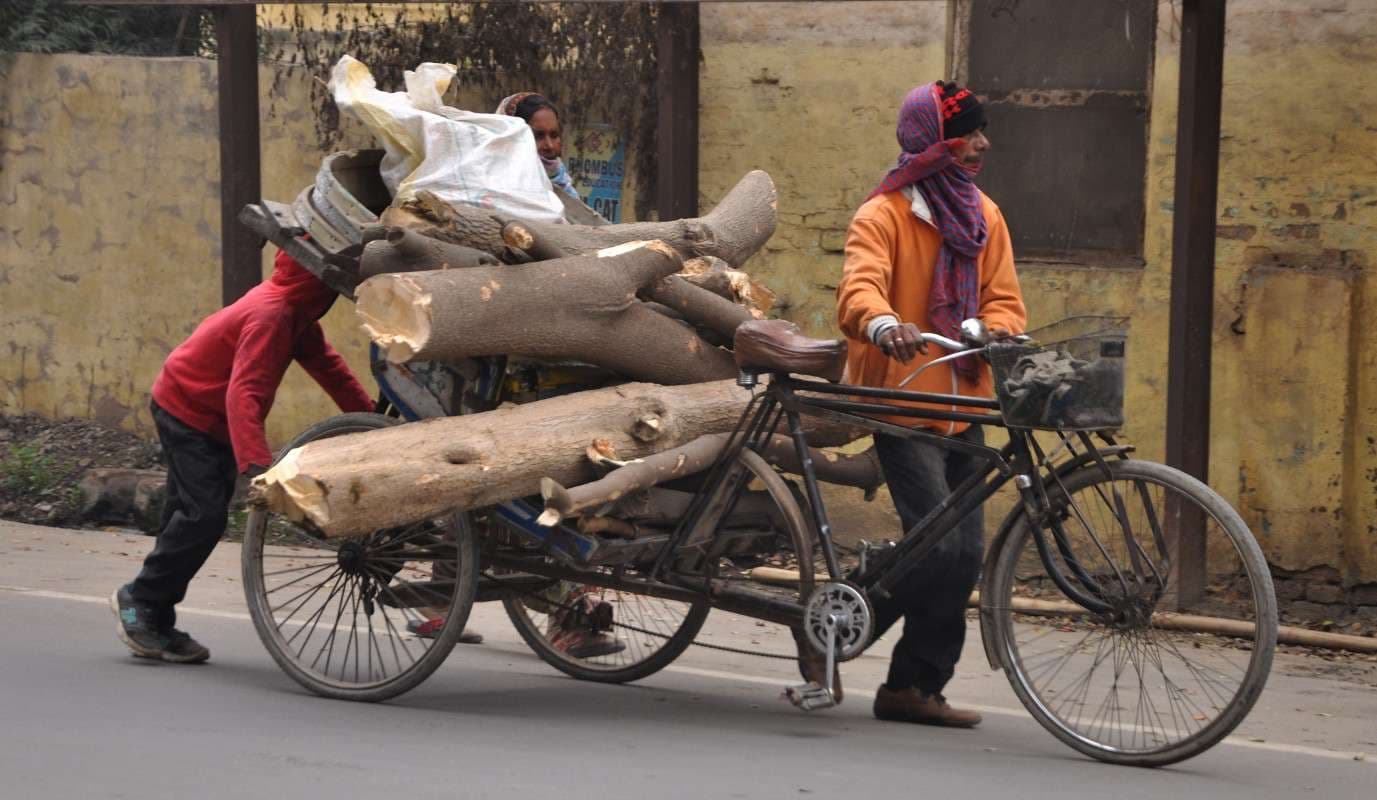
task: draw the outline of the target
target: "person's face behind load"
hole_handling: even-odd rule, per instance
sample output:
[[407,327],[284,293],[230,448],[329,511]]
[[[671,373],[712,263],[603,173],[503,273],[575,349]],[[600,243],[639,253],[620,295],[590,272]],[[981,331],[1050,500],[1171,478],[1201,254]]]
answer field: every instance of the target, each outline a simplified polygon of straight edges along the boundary
[[562,133],[559,119],[553,110],[546,108],[541,108],[532,115],[529,121],[529,125],[535,138],[540,156],[547,160],[554,160],[562,157]]

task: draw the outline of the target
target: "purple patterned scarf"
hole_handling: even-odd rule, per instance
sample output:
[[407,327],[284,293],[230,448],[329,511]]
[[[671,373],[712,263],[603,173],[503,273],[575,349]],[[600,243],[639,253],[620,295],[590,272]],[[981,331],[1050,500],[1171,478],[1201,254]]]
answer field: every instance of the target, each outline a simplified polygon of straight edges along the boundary
[[[956,161],[949,143],[942,139],[941,101],[937,84],[927,84],[911,90],[902,104],[897,129],[897,137],[902,150],[896,165],[869,197],[915,185],[927,202],[942,241],[934,273],[929,302],[929,321],[937,333],[959,340],[961,321],[979,316],[979,280],[975,260],[986,243],[988,233],[979,192],[973,181],[974,172]],[[969,377],[979,370],[975,359],[959,359],[957,368]]]

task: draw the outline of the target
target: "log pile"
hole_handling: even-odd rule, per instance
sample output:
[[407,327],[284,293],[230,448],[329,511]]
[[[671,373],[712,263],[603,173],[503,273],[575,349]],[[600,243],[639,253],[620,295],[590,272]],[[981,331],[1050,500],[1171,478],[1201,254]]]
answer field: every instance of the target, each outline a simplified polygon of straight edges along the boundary
[[[662,240],[686,258],[716,257],[738,268],[772,236],[776,225],[777,192],[771,177],[761,170],[747,174],[710,213],[701,218],[656,222],[642,222],[594,226],[521,223],[537,240],[565,255],[588,255],[628,242]],[[503,228],[512,220],[480,208],[448,205],[424,190],[414,199],[388,209],[380,218],[383,226],[409,228],[429,237],[484,251],[509,262],[539,259],[536,254],[515,251],[503,236]]]
[[[390,360],[454,362],[473,357],[517,355],[536,359],[573,360],[609,369],[633,382],[463,417],[445,418],[313,442],[288,454],[254,483],[257,501],[328,536],[354,536],[545,491],[547,523],[608,508],[610,503],[712,465],[750,396],[729,379],[737,373],[729,350],[736,326],[767,313],[774,295],[739,268],[764,244],[775,228],[776,190],[768,174],[750,172],[707,216],[687,220],[603,225],[543,225],[507,218],[480,208],[450,206],[425,193],[382,214],[380,227],[367,233],[358,266],[357,311],[365,329]],[[816,451],[822,479],[872,489],[882,481],[872,452],[847,458]],[[784,470],[798,471],[792,441],[778,436],[764,455]],[[827,444],[849,441],[850,431],[832,430]]]
[[634,379],[666,384],[683,384],[719,380],[736,374],[730,354],[701,338],[693,328],[654,310],[636,296],[645,291],[658,302],[729,338],[736,325],[752,317],[745,309],[683,280],[668,280],[683,266],[678,253],[661,242],[627,244],[599,255],[569,257],[535,263],[377,275],[357,288],[357,310],[367,332],[394,363],[413,360],[452,361],[467,357],[512,354],[551,359],[573,359],[609,368]]

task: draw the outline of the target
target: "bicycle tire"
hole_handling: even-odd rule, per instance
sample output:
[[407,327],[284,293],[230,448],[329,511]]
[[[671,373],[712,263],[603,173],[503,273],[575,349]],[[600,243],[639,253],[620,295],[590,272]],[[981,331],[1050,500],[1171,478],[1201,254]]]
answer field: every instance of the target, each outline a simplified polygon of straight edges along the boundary
[[[1021,572],[1024,583],[1036,583],[1037,569],[1046,569],[1045,555],[1037,555],[1032,528],[1025,517],[1014,524],[1002,543],[983,603],[994,616],[996,650],[1014,692],[1035,719],[1059,740],[1085,755],[1110,763],[1155,767],[1179,762],[1204,752],[1228,735],[1254,706],[1266,683],[1276,643],[1277,609],[1270,573],[1262,551],[1243,520],[1225,500],[1199,480],[1165,465],[1133,460],[1109,461],[1109,478],[1098,465],[1078,469],[1049,490],[1054,513],[1069,519],[1086,519],[1084,508],[1100,497],[1108,507],[1126,509],[1128,501],[1107,502],[1116,494],[1099,489],[1084,501],[1070,502],[1097,486],[1123,481],[1135,490],[1128,495],[1146,501],[1155,485],[1200,508],[1208,525],[1212,520],[1232,547],[1248,585],[1246,592],[1234,592],[1252,602],[1254,634],[1251,646],[1241,647],[1232,641],[1213,646],[1194,639],[1188,652],[1202,651],[1200,659],[1234,651],[1250,653],[1237,688],[1212,720],[1201,704],[1218,708],[1220,667],[1195,664],[1176,645],[1158,608],[1148,607],[1137,622],[1105,623],[1107,632],[1117,626],[1132,646],[1112,643],[1112,672],[1106,697],[1095,713],[1098,736],[1089,735],[1081,721],[1094,674],[1107,659],[1103,642],[1115,634],[1102,634],[1083,679],[1085,688],[1070,692],[1034,686],[1033,673],[1049,674],[1050,667],[1035,663],[1030,644],[1036,640],[1058,641],[1050,634],[1070,630],[1072,636],[1094,623],[1068,615],[1067,628],[1044,629],[1031,636],[1027,653],[1016,643],[1014,586]],[[1136,676],[1140,694],[1134,717],[1135,724],[1145,715],[1154,725],[1130,729],[1129,746],[1125,746],[1119,694],[1119,683],[1132,684]],[[1082,649],[1092,632],[1070,648],[1063,641],[1046,663],[1061,671]],[[1187,675],[1194,675],[1199,689],[1179,686],[1168,671],[1181,674],[1170,659],[1179,659]],[[1168,712],[1164,714],[1154,701],[1143,702],[1144,691],[1160,685],[1166,694]],[[1168,739],[1165,716],[1183,737]],[[1131,523],[1118,523],[1118,535],[1133,536]],[[1122,511],[1104,515],[1120,521],[1128,515]],[[1148,548],[1138,548],[1137,557],[1151,554]],[[1221,543],[1213,555],[1228,554]],[[1192,731],[1190,722],[1204,723]],[[1154,665],[1161,676],[1150,674]],[[1038,630],[1031,622],[1023,627]]]
[[[315,616],[316,622],[300,650],[293,646],[311,615],[301,618],[290,635],[283,630],[292,620],[290,616],[279,621],[276,615],[296,598],[275,609],[268,595],[284,587],[267,585],[275,569],[266,568],[267,559],[282,559],[286,564],[313,559],[322,563],[300,568],[313,577],[330,570],[330,552],[336,553],[335,573],[343,570],[339,549],[257,506],[249,514],[243,545],[242,573],[250,614],[259,638],[279,667],[302,687],[325,697],[373,703],[395,697],[417,686],[443,664],[464,628],[477,592],[478,543],[464,514],[452,514],[443,519],[339,541],[360,543],[364,555],[354,560],[360,575],[353,584],[359,595],[353,607],[354,679],[348,677],[349,650],[343,653],[343,667],[337,677],[332,674],[334,636],[338,635],[347,600],[340,594],[338,615],[325,634],[333,648],[323,671],[318,668],[320,653],[308,664],[306,649],[338,588],[333,588]],[[397,419],[373,413],[348,413],[314,424],[282,449],[275,460],[308,442],[402,424]],[[406,622],[406,606],[399,605],[391,617],[386,597],[421,596],[447,602],[443,625],[431,640],[407,635],[392,620]],[[415,563],[430,564],[430,585],[444,585],[437,577],[454,577],[447,596],[425,587],[425,581],[410,582],[400,578],[404,570],[416,571]],[[362,679],[357,625],[360,606],[365,610],[368,678]],[[270,523],[276,521],[275,533],[294,528],[292,543],[284,547],[268,542]],[[333,579],[327,576],[293,612],[294,617]],[[436,547],[422,560],[400,559],[398,553],[424,554],[426,546]],[[404,549],[396,531],[411,531],[410,550]],[[369,582],[380,584],[374,599],[364,600]],[[385,560],[374,559],[369,569],[368,547],[376,541],[376,553]],[[386,655],[395,656],[396,674],[387,673]],[[385,638],[379,642],[373,626],[377,615]],[[311,590],[310,584],[291,587],[299,596]],[[424,649],[419,658],[412,658],[411,642]],[[310,556],[300,552],[312,547],[321,552]],[[412,662],[403,666],[402,651]],[[454,541],[453,554],[444,542]]]
[[[555,648],[520,597],[504,598],[503,604],[519,635],[540,658],[556,669],[576,679],[606,683],[627,683],[645,678],[669,666],[694,642],[710,611],[710,604],[705,600],[692,604],[674,631],[658,649],[628,663],[617,663],[609,656],[581,659],[571,657]],[[801,563],[811,564],[811,538],[803,513],[784,479],[754,451],[743,449],[740,456],[742,464],[760,481],[777,508]],[[799,599],[806,598],[813,588],[811,570],[802,570],[806,576],[799,586]],[[632,636],[644,635],[633,631]]]

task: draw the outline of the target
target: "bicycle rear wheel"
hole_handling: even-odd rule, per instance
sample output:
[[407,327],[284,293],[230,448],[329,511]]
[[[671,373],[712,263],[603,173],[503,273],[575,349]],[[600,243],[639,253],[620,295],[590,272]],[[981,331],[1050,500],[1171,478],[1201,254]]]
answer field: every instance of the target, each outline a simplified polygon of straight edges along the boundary
[[[282,670],[304,687],[326,697],[362,701],[382,701],[412,689],[436,670],[452,650],[467,620],[476,593],[478,546],[464,515],[456,514],[362,537],[326,539],[256,506],[249,514],[243,545],[242,570],[249,612],[261,641]],[[398,422],[382,415],[355,413],[332,418],[306,430],[282,450],[282,454],[311,441],[390,426]],[[443,612],[444,623],[427,638],[408,631],[408,623],[425,624],[427,607]]]
[[[1036,530],[1022,518],[1005,538],[987,585],[981,613],[993,616],[997,648],[1013,690],[1039,723],[1072,748],[1105,762],[1156,767],[1195,756],[1217,743],[1238,725],[1256,701],[1266,683],[1276,641],[1277,611],[1269,570],[1257,542],[1235,510],[1202,482],[1164,465],[1135,461],[1110,462],[1108,476],[1098,467],[1083,468],[1048,487],[1053,512],[1046,530]],[[1180,566],[1171,562],[1168,545],[1177,518],[1202,517],[1207,557],[1206,586],[1195,596],[1187,596],[1180,582]],[[1223,618],[1227,633],[1185,632],[1197,622],[1181,615]]]
[[[520,636],[542,660],[564,673],[581,680],[609,683],[626,683],[646,677],[669,665],[690,645],[705,621],[710,608],[706,601],[691,603],[647,596],[604,587],[572,585],[561,582],[544,602],[522,597],[503,598],[504,608]],[[612,611],[612,628],[610,632],[624,649],[613,653],[580,657],[558,647],[555,638],[558,605],[566,603],[574,592],[585,593],[591,600],[608,603]]]
[[[554,627],[550,608],[546,603],[516,596],[504,599],[504,607],[521,637],[542,660],[564,673],[581,680],[610,683],[624,683],[642,679],[668,666],[692,644],[711,609],[706,599],[692,604],[605,588],[566,586],[552,598],[556,603],[572,589],[586,589],[593,598],[607,601],[613,608],[613,631],[626,646],[621,652],[582,658],[573,656],[556,645],[551,636]],[[772,524],[790,542],[802,563],[811,564],[811,537],[804,516],[784,479],[755,452],[743,449],[740,459],[750,478],[758,481],[776,508]],[[805,599],[814,587],[811,571],[807,570],[799,587],[787,590],[794,600]]]

